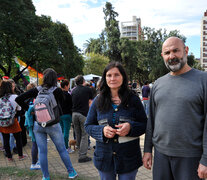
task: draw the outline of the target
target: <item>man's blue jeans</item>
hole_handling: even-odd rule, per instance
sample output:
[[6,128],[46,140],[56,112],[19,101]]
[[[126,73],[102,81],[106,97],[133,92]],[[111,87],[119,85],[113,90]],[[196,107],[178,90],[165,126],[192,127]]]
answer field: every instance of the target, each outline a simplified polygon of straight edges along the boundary
[[55,124],[51,126],[45,127],[44,128],[37,124],[39,123],[35,122],[33,132],[34,130],[35,137],[38,147],[39,155],[39,159],[43,175],[45,178],[49,177],[48,165],[47,152],[47,133],[55,145],[58,152],[68,172],[68,173],[72,171],[73,171],[72,163],[71,163],[69,155],[67,151],[66,150],[63,136],[61,128],[59,123]]
[[143,100],[143,104],[145,112],[148,118],[149,112],[149,100]]

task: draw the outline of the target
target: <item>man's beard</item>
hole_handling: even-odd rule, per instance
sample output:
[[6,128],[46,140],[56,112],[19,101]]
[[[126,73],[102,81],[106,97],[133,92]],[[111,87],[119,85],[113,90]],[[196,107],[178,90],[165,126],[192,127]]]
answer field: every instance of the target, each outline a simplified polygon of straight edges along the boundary
[[187,58],[184,54],[183,58],[179,58],[181,59],[177,58],[171,59],[166,62],[165,63],[166,66],[170,71],[175,72],[176,72],[182,69],[183,67],[187,62]]

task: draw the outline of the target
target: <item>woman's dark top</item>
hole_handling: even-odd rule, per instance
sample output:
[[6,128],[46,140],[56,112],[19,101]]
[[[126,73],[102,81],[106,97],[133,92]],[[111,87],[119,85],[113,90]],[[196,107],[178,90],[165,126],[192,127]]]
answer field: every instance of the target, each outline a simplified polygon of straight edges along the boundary
[[[129,101],[126,107],[121,104],[114,108],[111,104],[111,108],[106,112],[102,112],[97,108],[98,104],[97,100],[99,96],[96,97],[93,102],[88,113],[86,122],[85,123],[85,129],[88,134],[96,140],[96,146],[94,154],[94,164],[97,169],[101,171],[108,172],[114,169],[117,174],[127,173],[139,168],[142,164],[142,159],[140,145],[139,140],[139,136],[145,133],[146,126],[147,122],[147,118],[142,104],[138,96],[131,93],[129,96]],[[124,123],[127,122],[130,124],[130,132],[124,137],[120,137],[117,135],[110,139],[106,138],[103,133],[103,128],[108,125],[114,128],[114,123],[117,124]]]
[[63,114],[68,114],[72,115],[72,97],[67,91],[63,91],[64,96],[64,100],[62,104],[62,108]]

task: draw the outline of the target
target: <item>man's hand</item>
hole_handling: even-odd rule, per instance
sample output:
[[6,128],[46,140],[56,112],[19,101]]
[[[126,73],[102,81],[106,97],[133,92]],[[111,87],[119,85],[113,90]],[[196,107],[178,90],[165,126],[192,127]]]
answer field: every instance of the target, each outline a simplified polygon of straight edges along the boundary
[[197,170],[199,178],[204,179],[202,178],[207,178],[207,167],[201,164],[199,164],[198,170]]
[[152,164],[152,153],[144,153],[143,159],[142,159],[144,167],[150,170],[151,170]]

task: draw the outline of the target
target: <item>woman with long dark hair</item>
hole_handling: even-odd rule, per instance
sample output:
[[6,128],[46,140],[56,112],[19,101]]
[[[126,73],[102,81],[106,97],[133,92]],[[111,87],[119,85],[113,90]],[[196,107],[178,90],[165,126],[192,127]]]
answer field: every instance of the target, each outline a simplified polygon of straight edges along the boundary
[[[14,88],[12,87],[12,83],[8,81],[2,81],[0,87],[0,98],[6,97],[10,101],[13,108],[15,112],[14,123],[11,125],[7,127],[1,127],[0,125],[0,131],[2,134],[4,142],[4,146],[7,158],[8,158],[8,161],[14,161],[12,157],[12,156],[10,148],[10,133],[12,133],[16,141],[16,144],[19,157],[19,160],[22,160],[26,158],[26,155],[23,155],[22,148],[22,143],[21,132],[22,130],[17,119],[18,112],[22,109],[21,108],[15,101],[15,99],[17,96],[18,95],[14,94]],[[1,106],[0,108],[2,108]]]
[[139,142],[139,136],[145,133],[147,118],[141,102],[138,96],[135,95],[128,87],[128,82],[127,75],[122,65],[118,62],[111,62],[104,70],[100,84],[100,93],[94,100],[90,108],[85,125],[86,130],[89,135],[96,139],[96,146],[94,154],[94,166],[98,169],[101,179],[102,180],[115,180],[117,175],[118,175],[119,180],[135,180],[138,169],[142,164],[141,152]]
[[[72,165],[70,158],[66,149],[62,132],[60,125],[58,121],[53,124],[49,126],[43,127],[40,125],[35,121],[34,124],[34,132],[36,141],[38,146],[39,154],[39,159],[43,176],[43,180],[50,180],[48,168],[47,149],[47,136],[48,134],[55,145],[58,152],[69,174],[69,178],[74,178],[78,175],[77,174]],[[57,75],[55,71],[51,68],[47,68],[43,73],[43,81],[42,88],[50,89],[51,88],[57,87]],[[36,98],[38,94],[38,88],[34,88],[17,97],[16,100],[20,106],[26,110],[30,107],[25,102],[25,100],[32,97]],[[56,88],[53,92],[53,93],[58,105],[61,105],[63,101],[63,93],[61,89],[60,88]]]

